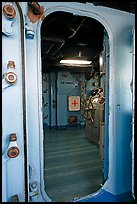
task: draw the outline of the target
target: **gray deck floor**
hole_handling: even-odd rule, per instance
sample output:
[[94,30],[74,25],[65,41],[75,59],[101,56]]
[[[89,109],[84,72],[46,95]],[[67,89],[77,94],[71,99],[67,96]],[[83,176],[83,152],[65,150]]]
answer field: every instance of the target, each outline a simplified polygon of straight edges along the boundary
[[85,137],[85,128],[68,128],[70,129],[58,130],[45,130],[44,151],[44,158],[45,166],[44,170],[46,191],[50,198],[51,198],[56,202],[63,202],[72,201],[74,197],[80,197],[85,196],[96,191],[100,188],[100,184],[102,183],[102,163],[100,157],[99,149],[93,144],[88,141]]

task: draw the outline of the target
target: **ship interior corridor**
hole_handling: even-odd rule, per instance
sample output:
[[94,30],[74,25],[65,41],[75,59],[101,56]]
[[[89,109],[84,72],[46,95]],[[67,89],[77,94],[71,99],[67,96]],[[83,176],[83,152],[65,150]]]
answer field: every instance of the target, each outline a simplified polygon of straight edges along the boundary
[[[55,202],[63,202],[72,201],[79,197],[86,196],[97,191],[107,179],[108,167],[108,87],[109,43],[109,37],[103,25],[96,20],[88,17],[75,15],[65,12],[55,12],[48,15],[44,20],[41,27],[41,48],[42,70],[42,94],[43,116],[43,134],[44,138],[43,142],[44,154],[44,178],[45,190],[48,196]],[[61,64],[60,60],[74,58],[78,60],[87,59],[90,63],[85,65],[77,64]]]

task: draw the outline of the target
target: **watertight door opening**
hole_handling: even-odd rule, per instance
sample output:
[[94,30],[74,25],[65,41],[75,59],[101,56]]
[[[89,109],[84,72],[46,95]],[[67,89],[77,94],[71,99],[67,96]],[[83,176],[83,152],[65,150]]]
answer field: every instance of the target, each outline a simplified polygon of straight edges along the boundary
[[[46,17],[41,26],[41,46],[42,68],[42,96],[43,106],[44,158],[44,170],[45,188],[46,192],[53,201],[72,201],[76,198],[85,196],[94,192],[101,188],[101,187],[107,179],[108,173],[108,130],[106,126],[106,120],[108,124],[108,119],[105,113],[108,111],[105,102],[106,100],[108,103],[108,82],[106,83],[108,76],[109,57],[105,57],[109,54],[108,36],[103,26],[97,21],[91,18],[78,16],[73,16],[72,14],[65,12],[55,12]],[[87,66],[71,66],[61,65],[58,63],[60,59],[76,56],[79,51],[82,53],[83,57],[92,59],[92,64]],[[104,161],[104,152],[106,154],[106,158]],[[62,23],[59,23],[62,18]],[[107,146],[105,145],[104,141],[106,142]],[[106,166],[104,167],[104,162]]]

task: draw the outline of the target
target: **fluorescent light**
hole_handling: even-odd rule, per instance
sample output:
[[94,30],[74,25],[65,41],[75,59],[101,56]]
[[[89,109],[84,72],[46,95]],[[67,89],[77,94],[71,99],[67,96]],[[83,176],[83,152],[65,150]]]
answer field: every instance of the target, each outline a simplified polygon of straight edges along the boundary
[[65,64],[73,64],[71,65],[76,64],[91,64],[91,61],[83,60],[61,60],[60,63]]
[[103,57],[104,56],[100,55],[99,62],[100,66],[104,65],[103,64]]

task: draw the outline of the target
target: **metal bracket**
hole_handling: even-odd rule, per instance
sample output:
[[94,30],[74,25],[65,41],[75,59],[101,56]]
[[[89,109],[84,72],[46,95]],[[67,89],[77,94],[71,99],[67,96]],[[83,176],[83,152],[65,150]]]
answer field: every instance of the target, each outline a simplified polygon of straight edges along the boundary
[[2,165],[3,165],[11,158],[16,158],[19,154],[20,150],[19,152],[19,148],[17,142],[17,137],[15,133],[11,133],[9,139],[10,142],[8,147],[4,154],[2,156]]
[[15,67],[15,62],[13,61],[8,61],[7,68],[7,72],[5,72],[2,76],[2,92],[7,88],[16,83],[17,79],[17,76],[15,72],[16,72]]
[[2,34],[3,32],[6,36],[10,36],[14,34],[12,26],[13,25],[13,21],[8,21],[7,19],[3,19],[2,28]]
[[25,34],[27,39],[34,39],[35,33],[35,29],[34,25],[30,20],[28,16],[26,16],[25,30]]
[[13,26],[13,23],[16,16],[16,11],[12,4],[12,3],[9,2],[7,3],[3,6],[3,15],[4,13],[3,17],[4,17],[2,25],[2,34],[3,32],[6,36],[10,36],[14,34],[12,26]]
[[31,198],[33,196],[38,196],[38,184],[36,180],[35,182],[31,182],[30,185],[30,194]]

